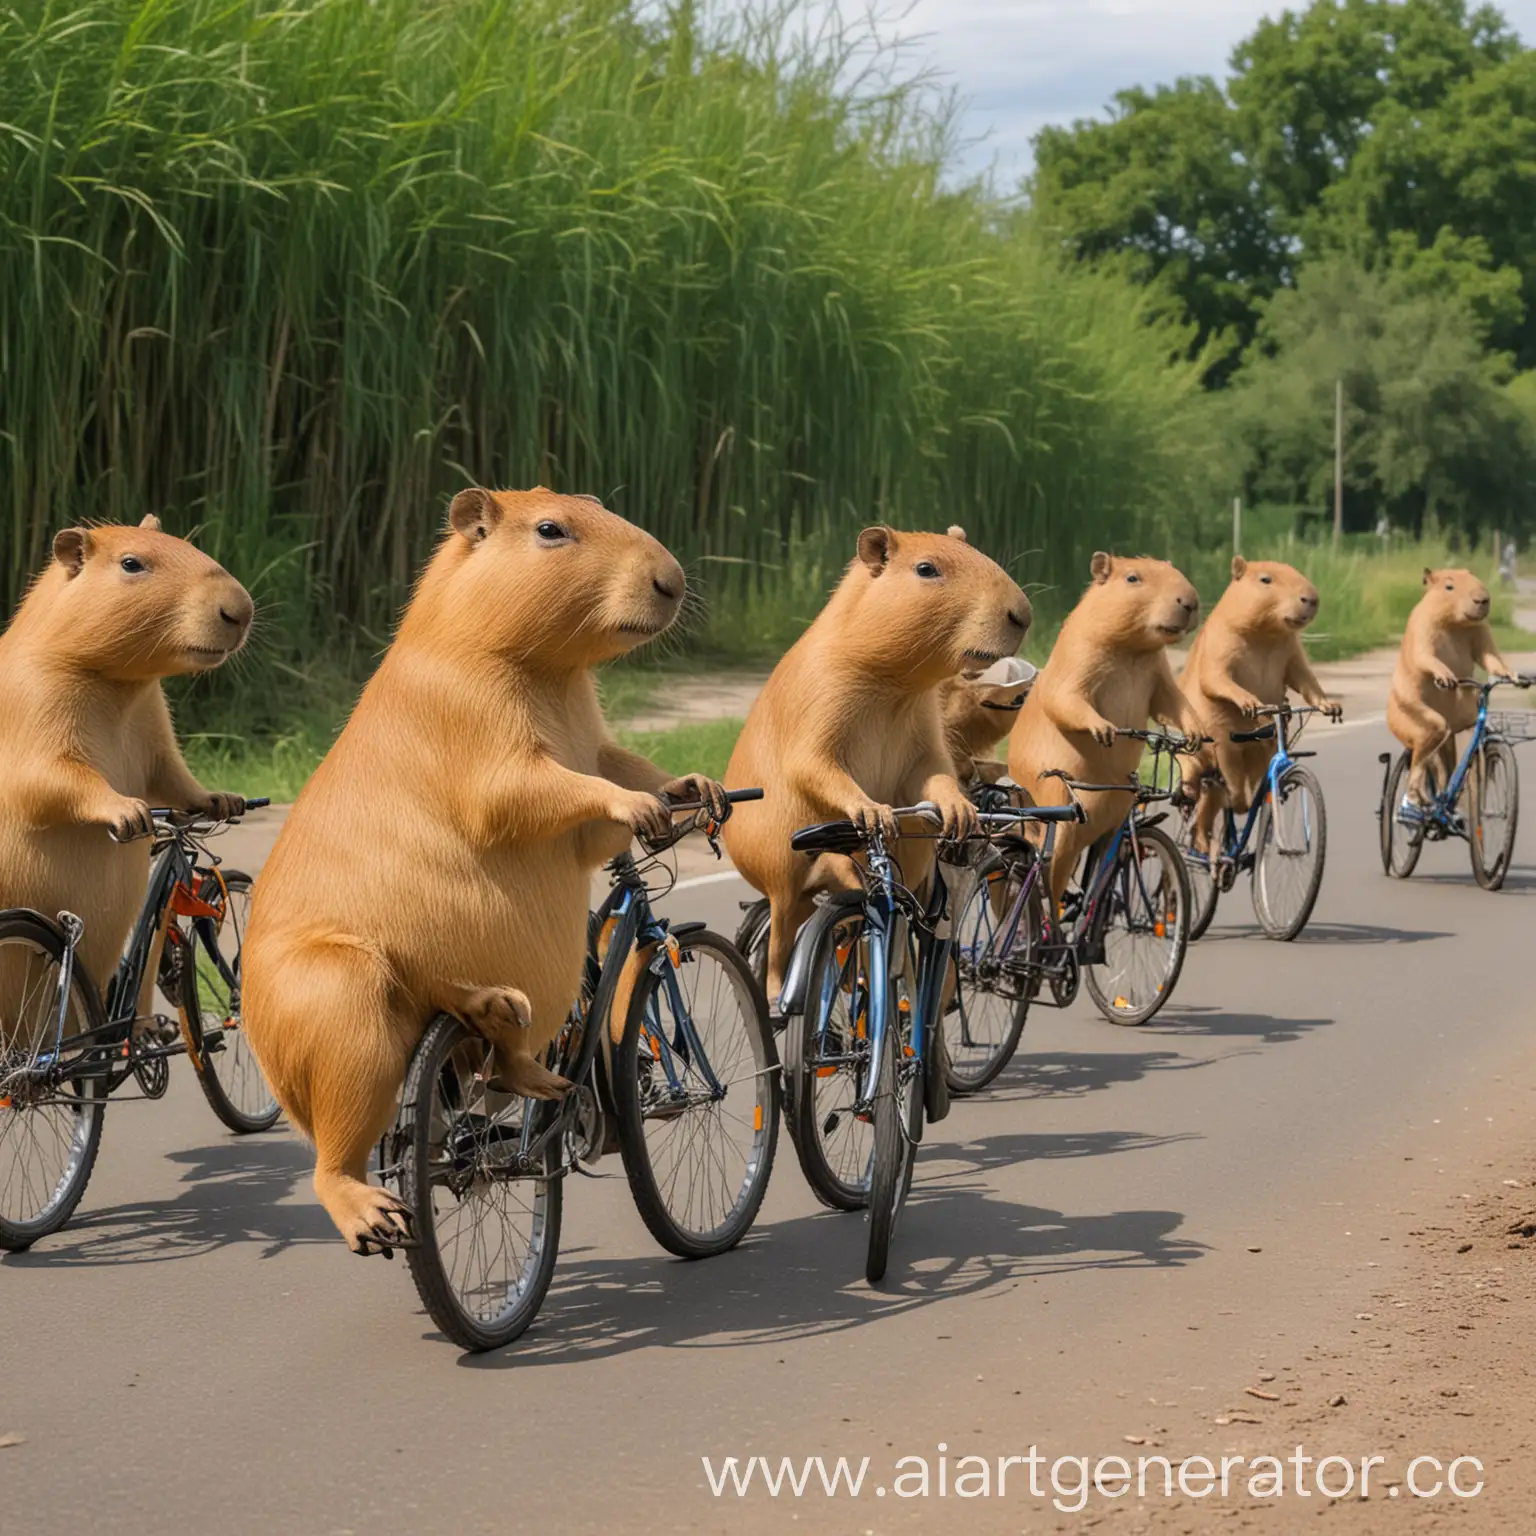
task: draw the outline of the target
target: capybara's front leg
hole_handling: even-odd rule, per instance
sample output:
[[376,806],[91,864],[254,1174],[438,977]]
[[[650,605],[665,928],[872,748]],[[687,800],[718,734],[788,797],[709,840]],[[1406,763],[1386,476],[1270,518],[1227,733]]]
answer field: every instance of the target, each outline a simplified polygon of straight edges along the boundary
[[569,1081],[546,1068],[533,1054],[529,1036],[533,1021],[531,1004],[525,993],[513,987],[479,987],[448,983],[434,988],[433,1007],[457,1016],[489,1042],[495,1051],[496,1074],[488,1083],[495,1091],[525,1097],[553,1100],[564,1096],[571,1087]]

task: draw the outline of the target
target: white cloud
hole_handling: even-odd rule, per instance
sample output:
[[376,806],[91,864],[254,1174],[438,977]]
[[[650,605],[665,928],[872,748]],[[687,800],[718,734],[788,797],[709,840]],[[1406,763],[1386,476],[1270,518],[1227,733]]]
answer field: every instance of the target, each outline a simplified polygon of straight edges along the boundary
[[[1043,126],[1099,113],[1118,88],[1169,82],[1181,75],[1224,75],[1232,50],[1262,16],[1285,8],[1268,0],[917,0],[893,31],[912,41],[912,57],[936,67],[966,100],[964,126],[968,137],[985,139],[967,150],[967,163],[978,170],[990,164],[1006,184],[1025,172],[1030,162],[1030,139]],[[1500,8],[1521,35],[1536,39],[1536,0],[1507,0]]]

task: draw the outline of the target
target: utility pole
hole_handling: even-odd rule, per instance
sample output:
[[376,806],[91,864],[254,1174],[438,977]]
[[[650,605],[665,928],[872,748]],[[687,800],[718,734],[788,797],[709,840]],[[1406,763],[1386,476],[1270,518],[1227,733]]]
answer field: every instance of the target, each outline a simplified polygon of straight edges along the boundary
[[1343,382],[1341,376],[1336,382],[1335,445],[1335,485],[1333,543],[1337,547],[1341,540],[1343,528]]
[[1235,557],[1241,555],[1241,498],[1237,496],[1234,500],[1233,509],[1233,553]]

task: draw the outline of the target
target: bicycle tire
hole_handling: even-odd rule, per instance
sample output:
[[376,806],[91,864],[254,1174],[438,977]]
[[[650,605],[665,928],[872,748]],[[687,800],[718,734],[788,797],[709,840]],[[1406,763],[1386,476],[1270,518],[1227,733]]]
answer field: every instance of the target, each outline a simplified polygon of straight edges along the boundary
[[[863,912],[854,910],[826,929],[812,964],[805,1008],[786,1027],[785,1097],[787,1122],[802,1171],[815,1196],[830,1208],[849,1212],[863,1209],[868,1202],[873,1143],[869,1125],[854,1114],[867,1059],[867,1021],[861,1021],[858,967],[867,963]],[[827,1141],[837,1138],[836,1152],[829,1154]],[[828,1055],[840,1058],[835,1066],[824,1065]]]
[[1220,896],[1220,888],[1215,876],[1215,866],[1209,854],[1200,854],[1193,846],[1195,815],[1193,806],[1181,816],[1177,845],[1186,864],[1191,897],[1190,908],[1189,941],[1193,943],[1205,935],[1213,920]]
[[[665,1250],[685,1259],[715,1256],[737,1246],[755,1221],[772,1174],[779,1120],[778,1059],[760,988],[738,949],[720,935],[700,930],[686,935],[679,945],[683,963],[698,966],[700,955],[711,956],[728,978],[729,1001],[713,990],[721,1005],[708,1011],[725,1025],[727,1046],[733,1027],[747,1044],[748,1059],[712,1052],[710,1040],[700,1038],[711,1069],[722,1083],[725,1096],[670,1112],[667,1100],[677,1096],[662,1060],[664,1053],[683,1078],[684,1100],[710,1093],[706,1082],[698,1079],[692,1095],[685,1088],[700,1066],[671,1044],[676,1039],[662,1019],[671,1006],[663,976],[649,968],[634,989],[614,1064],[612,1089],[617,1114],[620,1149],[632,1196],[649,1231]],[[681,1162],[671,1177],[661,1171],[647,1126],[658,1128],[683,1157],[730,1182],[729,1206],[713,1228],[699,1227],[691,1213],[677,1210]],[[722,1125],[734,1091],[738,1122],[751,1133],[739,1166],[735,1148],[726,1148]],[[696,1032],[703,1034],[697,1000],[704,987],[698,984],[688,1005]]]
[[[769,900],[764,896],[749,904],[737,929],[733,942],[759,984],[766,992],[768,947],[771,913]],[[770,1013],[777,1000],[769,999]]]
[[[1502,887],[1511,863],[1518,827],[1518,770],[1514,750],[1503,740],[1485,738],[1469,779],[1469,847],[1474,877],[1481,888],[1495,892]],[[1489,841],[1484,836],[1484,822],[1491,797],[1487,786],[1496,781],[1507,786],[1507,812],[1503,819],[1503,834],[1489,859]]]
[[[1326,860],[1327,816],[1320,784],[1308,768],[1294,765],[1286,767],[1262,808],[1256,834],[1255,862],[1250,884],[1255,916],[1268,937],[1280,942],[1291,942],[1308,923],[1320,890]],[[1303,808],[1310,866],[1289,911],[1278,907],[1280,859],[1294,856],[1281,846],[1276,832],[1276,794],[1283,814],[1288,814],[1294,803],[1305,805],[1305,800],[1292,800],[1296,795],[1310,799],[1312,810],[1310,819]]]
[[868,1284],[877,1285],[887,1272],[890,1244],[913,1179],[917,1143],[921,1137],[923,1118],[924,1074],[921,1069],[898,1071],[897,1063],[907,1044],[904,1031],[887,1027],[886,1049],[882,1052],[873,1106],[874,1146],[870,1186],[865,1277]]
[[[1398,810],[1403,801],[1411,768],[1411,755],[1405,750],[1399,754],[1387,777],[1379,812],[1381,856],[1384,872],[1391,878],[1408,879],[1416,868],[1424,843],[1423,824],[1408,825],[1398,821]],[[1432,772],[1427,781],[1433,793],[1434,780]]]
[[[978,900],[995,912],[996,882],[1003,881],[1002,908],[1006,919],[1017,899],[1009,882],[1010,864],[994,851],[976,869],[977,879],[954,923],[954,943],[951,950],[954,996],[944,1016],[944,1075],[949,1091],[959,1098],[972,1095],[988,1087],[1011,1062],[1021,1039],[1038,981],[1032,978],[1022,983],[1023,993],[1014,999],[988,985],[991,978],[980,973],[1001,961],[979,951],[993,948],[994,924],[986,923],[988,938],[980,943],[981,916],[973,923],[970,914]],[[1025,964],[1042,940],[1044,928],[1043,880],[1037,874],[1024,901]],[[971,1018],[966,1000],[967,991],[974,997],[989,998],[1006,1007],[1006,1021],[980,1039],[970,1030]]]
[[[235,1134],[248,1135],[270,1130],[282,1114],[240,1023],[239,1004],[240,956],[252,889],[252,877],[239,870],[220,871],[229,902],[212,941],[215,945],[233,935],[234,956],[223,955],[224,967],[209,949],[209,920],[192,920],[182,929],[183,965],[191,964],[191,973],[181,975],[178,999],[192,1062],[205,1098],[220,1121]],[[204,1024],[205,995],[226,1011],[223,1022],[214,1027],[222,1049],[206,1049],[211,1032]],[[224,975],[225,966],[235,978],[232,987]]]
[[[1139,827],[1136,835],[1143,849],[1154,849],[1164,878],[1158,887],[1164,898],[1158,913],[1147,913],[1158,941],[1168,940],[1167,927],[1173,927],[1172,939],[1161,967],[1161,976],[1150,996],[1138,1004],[1132,1004],[1125,993],[1109,989],[1109,961],[1082,966],[1084,982],[1098,1010],[1111,1023],[1136,1028],[1148,1022],[1167,1002],[1175,988],[1187,950],[1190,901],[1188,869],[1173,841],[1159,826]],[[1100,921],[1106,945],[1118,898],[1114,887],[1118,876],[1111,876],[1111,887],[1104,895],[1108,914]],[[1132,855],[1132,839],[1122,838],[1116,860],[1124,864]],[[1166,901],[1170,895],[1174,904],[1172,912],[1167,912]],[[1126,931],[1131,932],[1128,913]]]
[[[75,1211],[87,1187],[99,1153],[108,1083],[102,1078],[69,1080],[72,1094],[83,1103],[16,1105],[26,1074],[35,1068],[39,1047],[21,1047],[19,1030],[15,1046],[0,1048],[0,1203],[0,1249],[20,1253],[62,1228]],[[23,1000],[36,995],[50,1014],[57,997],[57,972],[67,946],[58,928],[35,913],[17,910],[0,912],[0,973]],[[30,1212],[8,1209],[13,1199],[33,1204],[6,1171],[12,1153],[24,1156],[23,1146],[33,1147],[29,1167],[38,1168],[47,1150],[67,1146],[65,1162]],[[99,997],[76,957],[71,983],[71,1026],[80,1032],[103,1022]],[[50,1125],[69,1127],[68,1140],[62,1143],[57,1133],[48,1137],[48,1145],[37,1142],[34,1117],[50,1113]],[[34,961],[39,957],[44,961],[35,983],[32,979]]]
[[[549,1288],[558,1256],[564,1185],[558,1166],[558,1137],[547,1148],[543,1176],[520,1178],[483,1177],[514,1104],[526,1116],[531,1101],[502,1100],[485,1083],[495,1073],[490,1043],[452,1016],[436,1015],[413,1053],[402,1092],[400,1114],[391,1137],[402,1199],[413,1214],[417,1245],[405,1249],[408,1267],[424,1307],[442,1333],[467,1351],[478,1353],[507,1346],[521,1335],[537,1315]],[[439,1198],[446,1216],[465,1208],[467,1194],[483,1202],[488,1189],[508,1191],[517,1186],[529,1187],[527,1261],[518,1264],[516,1277],[455,1281],[438,1224]],[[482,1242],[478,1219],[469,1250],[499,1260],[507,1253],[505,1222],[498,1241]],[[477,1309],[464,1295],[470,1289],[486,1291],[487,1307]]]

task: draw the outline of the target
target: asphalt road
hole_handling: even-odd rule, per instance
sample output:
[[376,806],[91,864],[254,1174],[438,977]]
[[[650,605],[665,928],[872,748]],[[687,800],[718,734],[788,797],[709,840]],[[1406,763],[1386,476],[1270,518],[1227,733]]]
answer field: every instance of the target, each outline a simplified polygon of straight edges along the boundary
[[[1536,861],[1520,856],[1503,895],[1475,889],[1462,845],[1428,850],[1412,883],[1387,882],[1374,852],[1384,726],[1368,722],[1312,733],[1331,820],[1327,877],[1311,929],[1292,947],[1256,937],[1245,882],[1189,957],[1175,998],[1151,1027],[1128,1031],[1099,1020],[1088,1002],[1032,1016],[1021,1056],[989,1095],[960,1105],[925,1146],[884,1289],[862,1283],[863,1219],[822,1212],[805,1187],[786,1137],[758,1229],[734,1255],[688,1266],[658,1252],[631,1206],[621,1171],[568,1188],[562,1260],[542,1316],[520,1344],[498,1356],[466,1358],[432,1332],[402,1264],[349,1256],[309,1194],[307,1150],[285,1130],[244,1141],[224,1135],[183,1067],[164,1102],[113,1107],[94,1180],[72,1225],[28,1254],[0,1261],[0,1430],[24,1441],[0,1452],[0,1531],[261,1532],[763,1529],[1022,1528],[1024,1507],[712,1498],[701,1456],[919,1454],[1091,1450],[1160,1431],[1158,1403],[1216,1401],[1235,1375],[1304,1342],[1323,1316],[1394,1261],[1370,1222],[1420,1188],[1506,1105],[1501,1084],[1529,1067],[1529,971]],[[671,909],[731,930],[742,889],[732,878],[679,892]]]

